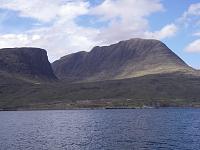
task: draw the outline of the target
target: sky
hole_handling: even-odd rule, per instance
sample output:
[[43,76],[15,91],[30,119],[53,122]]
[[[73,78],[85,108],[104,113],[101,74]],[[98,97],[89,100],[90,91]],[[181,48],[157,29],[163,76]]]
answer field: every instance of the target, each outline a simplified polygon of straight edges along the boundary
[[157,39],[163,42],[189,65],[197,69],[200,69],[200,0],[30,0],[0,0],[0,48],[13,47],[39,47],[47,50],[50,62],[52,62],[67,54],[74,53],[80,51],[90,51],[95,46],[109,45],[119,41],[134,38]]

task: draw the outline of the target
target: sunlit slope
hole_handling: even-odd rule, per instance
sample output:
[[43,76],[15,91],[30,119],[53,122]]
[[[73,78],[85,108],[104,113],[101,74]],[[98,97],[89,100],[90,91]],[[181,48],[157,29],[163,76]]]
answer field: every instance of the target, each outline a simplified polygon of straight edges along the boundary
[[174,53],[163,43],[157,40],[147,39],[132,39],[130,40],[124,41],[108,46],[99,47],[95,47],[89,52],[80,52],[68,55],[63,57],[59,60],[55,61],[52,65],[54,72],[58,78],[62,79],[80,81],[89,81],[110,80],[130,78],[135,77],[142,76],[150,74],[169,73],[174,72],[181,72],[185,73],[195,71],[190,67]]

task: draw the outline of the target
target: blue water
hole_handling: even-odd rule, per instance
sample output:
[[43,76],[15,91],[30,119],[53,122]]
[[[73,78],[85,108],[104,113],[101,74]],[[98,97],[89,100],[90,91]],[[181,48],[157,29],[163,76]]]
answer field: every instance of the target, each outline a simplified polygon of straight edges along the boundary
[[136,109],[131,110],[127,109],[111,110],[74,110],[52,111],[20,111],[0,112],[0,149],[3,150],[60,150],[64,149],[69,150],[135,150],[177,150],[200,150],[200,109],[176,109]]

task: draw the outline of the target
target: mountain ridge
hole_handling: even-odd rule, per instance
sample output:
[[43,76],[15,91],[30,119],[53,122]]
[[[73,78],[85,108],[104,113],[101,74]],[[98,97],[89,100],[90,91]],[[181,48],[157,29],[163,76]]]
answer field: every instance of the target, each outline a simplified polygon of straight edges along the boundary
[[[106,80],[115,79],[121,79],[134,77],[141,76],[149,74],[161,73],[165,73],[179,71],[186,72],[195,70],[190,67],[180,58],[163,43],[157,40],[147,39],[141,39],[137,38],[125,41],[121,41],[115,44],[108,46],[97,46],[93,48],[90,52],[85,52],[83,51],[67,55],[56,61],[52,63],[52,67],[54,71],[58,78],[63,79],[81,80],[90,81]],[[162,61],[165,60],[165,62]]]

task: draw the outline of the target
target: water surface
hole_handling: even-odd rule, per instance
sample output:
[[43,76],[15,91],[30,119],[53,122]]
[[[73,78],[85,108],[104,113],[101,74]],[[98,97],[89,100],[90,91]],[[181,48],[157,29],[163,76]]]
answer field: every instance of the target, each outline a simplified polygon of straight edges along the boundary
[[5,150],[40,150],[38,149],[47,150],[58,150],[62,149],[71,150],[94,150],[98,149],[107,150],[150,150],[148,149],[157,150],[171,150],[199,150],[200,146],[200,109],[176,109],[139,109],[99,110],[74,110],[52,111],[16,111],[0,112],[0,149]]

